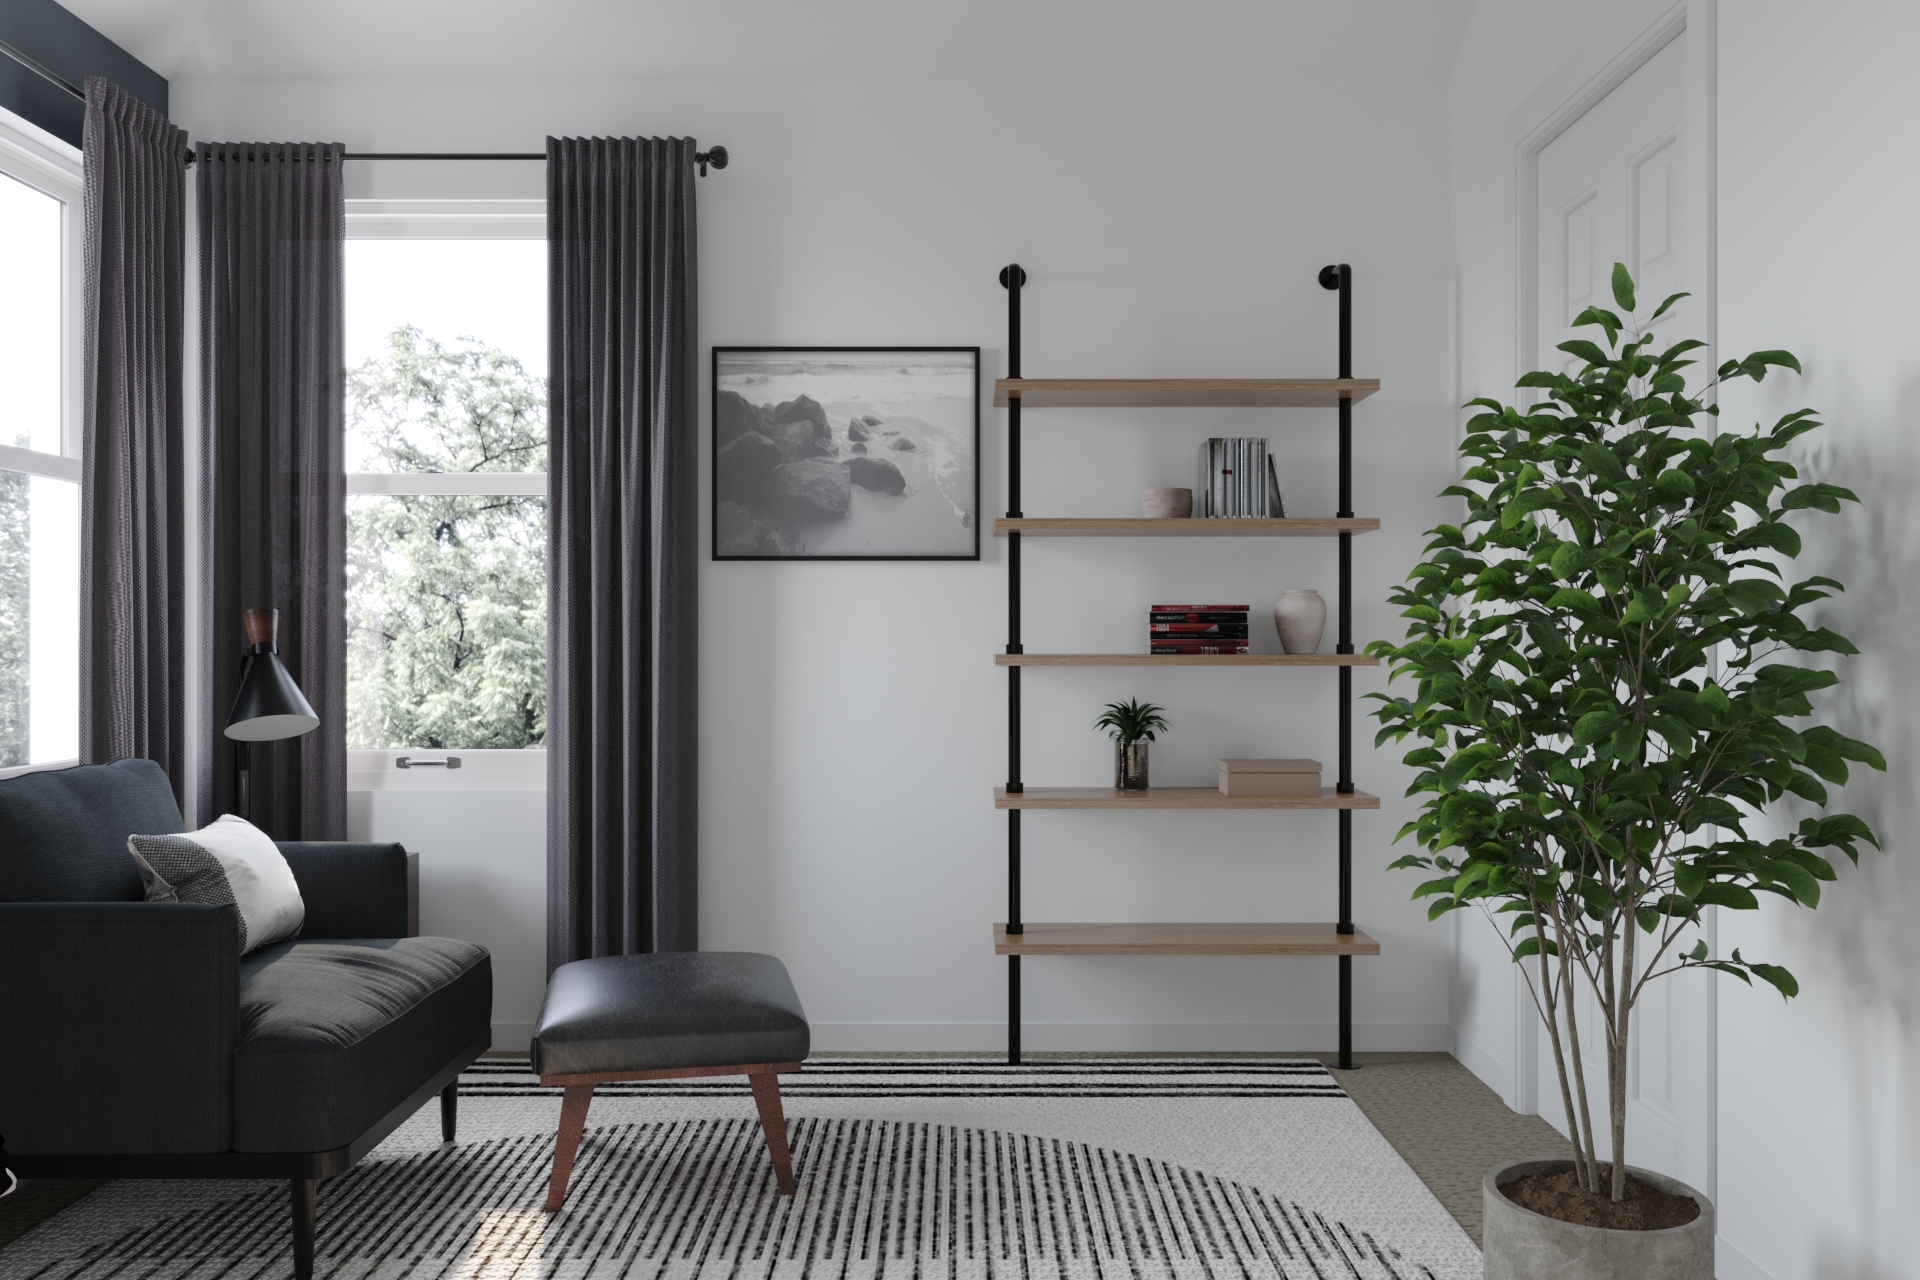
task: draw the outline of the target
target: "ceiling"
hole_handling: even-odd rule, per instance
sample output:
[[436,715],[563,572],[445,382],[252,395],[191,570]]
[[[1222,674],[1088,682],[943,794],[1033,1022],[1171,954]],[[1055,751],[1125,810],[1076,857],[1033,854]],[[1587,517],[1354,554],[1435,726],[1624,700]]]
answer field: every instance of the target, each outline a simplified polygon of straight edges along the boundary
[[519,79],[886,80],[1280,80],[1302,59],[1369,58],[1392,49],[1415,53],[1445,76],[1474,0],[831,0],[317,0],[62,0],[66,7],[169,79],[463,79],[511,76]]

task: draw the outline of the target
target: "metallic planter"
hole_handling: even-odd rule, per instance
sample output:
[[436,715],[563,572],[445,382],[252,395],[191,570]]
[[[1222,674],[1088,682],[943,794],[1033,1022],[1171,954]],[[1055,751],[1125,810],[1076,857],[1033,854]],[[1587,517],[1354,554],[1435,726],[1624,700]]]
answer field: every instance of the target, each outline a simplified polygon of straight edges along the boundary
[[1509,1199],[1499,1188],[1528,1175],[1563,1172],[1572,1167],[1571,1160],[1532,1160],[1495,1167],[1483,1179],[1484,1221],[1482,1240],[1487,1280],[1714,1280],[1715,1210],[1707,1196],[1674,1179],[1628,1165],[1630,1173],[1661,1192],[1688,1196],[1701,1206],[1701,1215],[1683,1226],[1653,1231],[1614,1230],[1565,1222],[1527,1210]]
[[1120,790],[1143,791],[1149,789],[1149,743],[1143,739],[1127,743],[1115,742],[1115,788]]

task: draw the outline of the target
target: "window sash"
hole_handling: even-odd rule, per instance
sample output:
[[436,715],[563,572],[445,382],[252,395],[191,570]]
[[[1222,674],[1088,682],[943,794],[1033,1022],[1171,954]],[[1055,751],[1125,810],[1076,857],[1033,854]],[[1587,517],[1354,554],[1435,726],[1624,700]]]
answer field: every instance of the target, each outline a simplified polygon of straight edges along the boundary
[[[0,172],[62,202],[61,291],[62,367],[60,425],[61,447],[58,454],[1,445],[0,468],[78,482],[81,447],[81,354],[84,340],[83,265],[80,260],[84,208],[82,158],[78,149],[5,108],[0,108]],[[59,464],[70,460],[70,469]]]

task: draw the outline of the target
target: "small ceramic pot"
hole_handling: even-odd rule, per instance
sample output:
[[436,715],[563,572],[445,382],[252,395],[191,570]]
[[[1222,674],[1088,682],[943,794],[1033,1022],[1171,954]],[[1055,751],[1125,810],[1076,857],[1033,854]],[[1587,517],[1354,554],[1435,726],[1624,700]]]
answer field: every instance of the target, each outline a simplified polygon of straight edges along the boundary
[[1323,637],[1327,613],[1327,604],[1316,590],[1290,590],[1281,594],[1274,606],[1274,620],[1283,651],[1290,654],[1317,653]]
[[1143,494],[1143,516],[1149,519],[1184,519],[1192,517],[1193,495],[1191,488],[1155,488],[1145,490]]
[[1143,739],[1130,742],[1115,742],[1115,790],[1144,791],[1149,789],[1149,743]]

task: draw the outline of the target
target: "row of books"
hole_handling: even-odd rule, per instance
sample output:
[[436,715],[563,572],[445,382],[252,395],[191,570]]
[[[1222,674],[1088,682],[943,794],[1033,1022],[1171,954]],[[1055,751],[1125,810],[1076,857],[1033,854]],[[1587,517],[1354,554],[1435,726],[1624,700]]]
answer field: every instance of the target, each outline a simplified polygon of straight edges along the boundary
[[1192,604],[1156,604],[1149,606],[1149,653],[1154,654],[1243,654],[1249,652],[1248,605]]
[[1202,444],[1200,456],[1200,486],[1196,493],[1194,516],[1206,518],[1284,518],[1285,513],[1275,465],[1266,438],[1210,438]]

